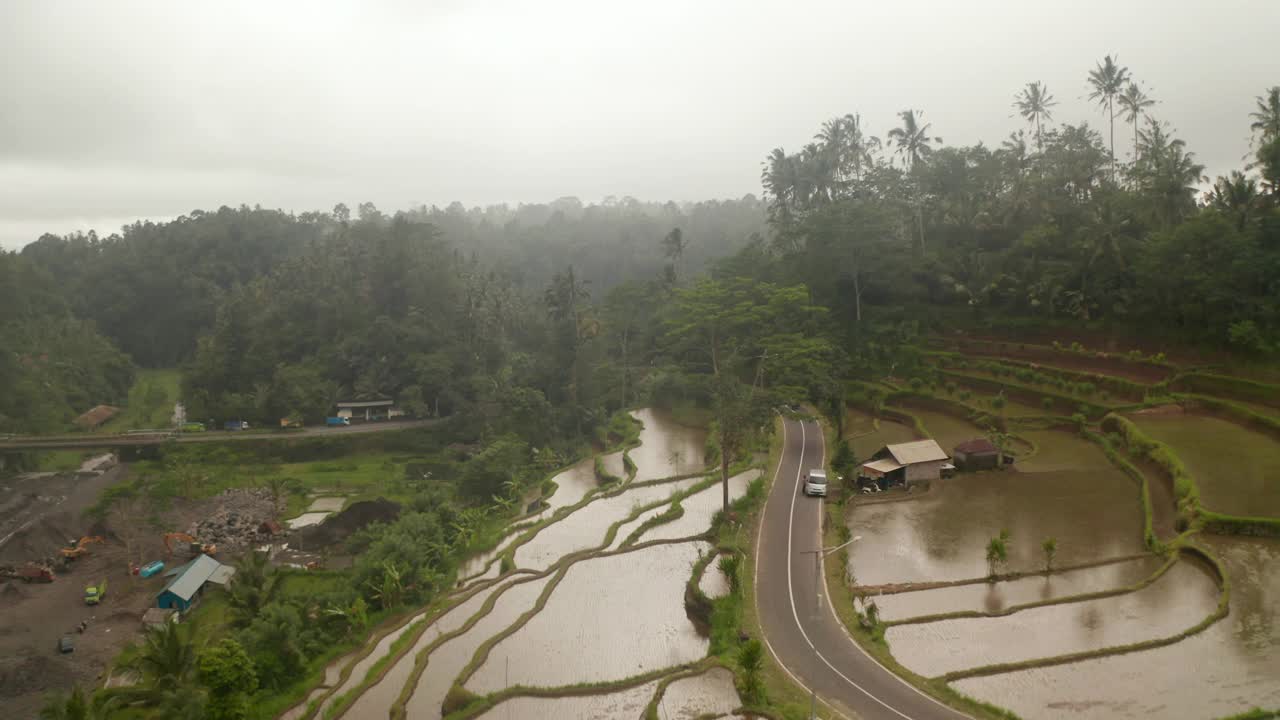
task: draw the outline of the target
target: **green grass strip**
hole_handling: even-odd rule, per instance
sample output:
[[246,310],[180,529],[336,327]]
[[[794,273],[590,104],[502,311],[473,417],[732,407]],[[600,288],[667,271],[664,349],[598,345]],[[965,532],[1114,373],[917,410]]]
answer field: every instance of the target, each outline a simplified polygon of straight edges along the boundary
[[[851,586],[850,591],[857,596],[885,595],[978,584],[988,584],[994,581],[1001,582],[1043,575],[1042,570],[1009,572],[997,575],[946,581],[932,581]],[[1055,573],[1099,567],[1147,558],[1149,554],[1132,554],[1062,566],[1056,569]]]

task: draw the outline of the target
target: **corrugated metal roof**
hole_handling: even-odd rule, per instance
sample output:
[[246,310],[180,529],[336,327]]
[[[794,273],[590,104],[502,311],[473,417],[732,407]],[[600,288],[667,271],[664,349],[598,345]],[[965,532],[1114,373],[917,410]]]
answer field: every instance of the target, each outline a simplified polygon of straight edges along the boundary
[[228,565],[220,565],[211,575],[207,581],[221,585],[227,585],[236,571],[235,567]]
[[161,595],[167,592],[171,593],[188,602],[195,594],[222,565],[208,555],[202,555],[188,564],[186,571],[179,575],[161,591]]
[[995,445],[985,438],[978,438],[963,442],[955,447],[954,451],[958,453],[976,454],[981,453],[994,453],[998,451]]
[[866,463],[862,467],[883,474],[885,474],[904,467],[893,460],[887,459],[884,459]]
[[886,446],[889,452],[900,465],[906,465],[943,460],[949,457],[938,444],[935,440],[930,439]]
[[369,401],[353,401],[337,402],[336,406],[340,408],[354,408],[377,407],[390,406],[394,405],[394,400],[373,400]]

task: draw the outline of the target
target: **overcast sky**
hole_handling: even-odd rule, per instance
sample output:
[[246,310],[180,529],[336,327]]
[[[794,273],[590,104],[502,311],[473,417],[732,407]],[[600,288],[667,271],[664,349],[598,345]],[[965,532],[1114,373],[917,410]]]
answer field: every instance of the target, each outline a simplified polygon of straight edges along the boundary
[[[1106,53],[1116,53],[1159,102],[1153,113],[1171,124],[1212,175],[1238,167],[1248,148],[1248,112],[1266,87],[1280,83],[1280,2],[1264,0],[1078,0],[1072,3],[980,0],[711,2],[704,0],[486,2],[481,0],[327,3],[214,2],[209,3],[7,0],[0,4],[0,245],[16,249],[44,233],[94,229],[106,235],[126,222],[244,203],[302,211],[371,200],[388,212],[415,204],[541,202],[572,194],[590,203],[609,195],[683,201],[759,194],[760,161],[773,146],[796,150],[830,116],[857,111],[874,134],[884,137],[901,108],[917,107],[948,144],[997,143],[1022,122],[1010,116],[1012,95],[1027,81],[1042,80],[1059,100],[1055,121],[1103,123],[1103,115],[1085,99],[1087,71]],[[1117,130],[1117,152],[1132,137]]]

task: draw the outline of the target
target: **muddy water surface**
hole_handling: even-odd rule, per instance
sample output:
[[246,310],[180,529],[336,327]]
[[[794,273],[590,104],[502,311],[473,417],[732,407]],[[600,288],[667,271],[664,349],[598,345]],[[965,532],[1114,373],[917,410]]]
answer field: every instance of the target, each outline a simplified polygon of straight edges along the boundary
[[721,556],[717,556],[705,569],[699,581],[699,588],[708,598],[718,598],[727,595],[731,589],[728,576],[719,568],[719,560]]
[[1155,583],[1137,592],[1102,599],[1033,608],[1002,617],[948,620],[890,627],[885,636],[895,657],[912,671],[931,677],[956,670],[1080,652],[1174,635],[1198,623],[1215,609],[1219,593],[1211,574],[1197,562],[1180,561]]
[[338,697],[344,694],[364,680],[370,668],[389,651],[391,645],[400,637],[416,622],[425,617],[427,613],[420,613],[402,626],[384,636],[376,645],[372,652],[357,663],[348,677],[326,701],[322,703],[319,712],[320,717]]
[[1054,598],[1121,588],[1136,584],[1156,571],[1165,562],[1160,558],[1152,556],[1142,559],[1057,573],[1047,577],[1037,575],[1007,582],[975,584],[903,593],[878,595],[873,598],[883,619],[892,620],[961,611],[998,612],[1006,608]]
[[736,690],[732,673],[725,668],[713,668],[702,674],[677,680],[667,687],[663,696],[658,715],[663,720],[693,720],[697,718],[727,714],[742,704]]
[[565,517],[545,527],[531,540],[515,551],[515,567],[537,570],[545,569],[565,555],[580,550],[597,547],[602,544],[611,525],[628,517],[636,509],[657,501],[669,498],[673,492],[686,489],[700,481],[699,477],[641,487],[630,488],[615,496],[596,499]]
[[[640,542],[658,539],[669,539],[689,537],[703,533],[710,529],[714,514],[723,508],[723,485],[718,482],[711,486],[681,501],[684,513],[679,519],[650,528],[639,538]],[[730,503],[746,494],[749,484],[761,475],[760,469],[752,469],[728,478]]]
[[692,542],[651,547],[626,554],[582,561],[571,567],[550,598],[545,608],[512,636],[495,645],[487,661],[465,686],[475,692],[488,693],[509,685],[554,686],[619,679],[699,659],[705,655],[708,641],[698,636],[683,607],[683,588],[699,553],[711,551],[707,543]]
[[539,518],[548,517],[560,508],[576,504],[591,490],[598,486],[594,470],[594,457],[588,457],[555,476],[551,479],[557,484],[557,489],[547,500],[548,507],[540,514]]
[[1129,418],[1154,439],[1170,446],[1196,480],[1200,490],[1202,503],[1208,509],[1228,514],[1280,517],[1280,443],[1263,434],[1219,418],[1192,414],[1166,415],[1135,415]]
[[480,591],[445,613],[423,632],[409,652],[390,668],[382,680],[367,690],[349,709],[345,717],[359,720],[385,717],[390,707],[398,697],[402,689],[409,678],[418,652],[440,636],[458,629],[481,608],[487,598],[500,588],[510,585],[510,580],[501,586],[497,585]]
[[645,425],[639,436],[640,446],[629,450],[628,454],[637,469],[635,481],[658,479],[702,471],[707,465],[702,461],[705,450],[706,433],[704,429],[693,428],[676,423],[667,411],[647,408],[633,412],[632,416]]
[[[436,719],[441,717],[441,706],[448,691],[462,669],[471,659],[477,649],[485,640],[514,623],[519,616],[533,607],[539,595],[549,580],[548,577],[513,585],[501,595],[490,612],[481,619],[466,633],[439,646],[429,655],[427,667],[406,707],[408,718],[422,718]],[[385,720],[388,708],[381,708],[381,714],[361,716],[356,720]]]
[[[1009,570],[1035,570],[1042,566],[1041,540],[1050,536],[1057,539],[1059,566],[1143,552],[1142,533],[1143,521],[1137,484],[1109,465],[1093,468],[1086,464],[1082,469],[1045,472],[994,471],[967,473],[936,483],[935,489],[920,498],[892,503],[859,505],[848,518],[852,533],[864,538],[850,547],[850,568],[856,585],[971,578],[986,576],[985,546],[1004,527],[1011,531]],[[1076,455],[1088,464],[1087,444]],[[1059,451],[1050,448],[1050,460]]]
[[637,518],[621,525],[608,549],[616,549],[620,547],[621,543],[625,541],[635,529],[651,518],[668,510],[670,505],[662,505],[641,513]]
[[552,698],[519,697],[504,701],[480,716],[481,720],[518,720],[538,718],[554,718],[558,720],[610,720],[640,718],[657,688],[658,680],[633,688],[607,694]]
[[1010,709],[1028,720],[1068,717],[1083,720],[1170,718],[1214,718],[1237,714],[1255,707],[1280,708],[1280,540],[1241,539],[1205,537],[1200,541],[1221,557],[1232,584],[1229,615],[1201,633],[1171,646],[1091,661],[959,681],[954,687],[966,694]]

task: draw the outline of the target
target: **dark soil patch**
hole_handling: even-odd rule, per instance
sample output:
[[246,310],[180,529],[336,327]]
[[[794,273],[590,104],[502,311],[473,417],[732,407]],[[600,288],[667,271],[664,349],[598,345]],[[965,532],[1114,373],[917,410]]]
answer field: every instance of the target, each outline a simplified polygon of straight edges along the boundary
[[312,549],[334,545],[343,542],[350,536],[371,523],[378,522],[389,523],[397,519],[400,513],[401,507],[398,503],[382,498],[369,501],[362,501],[354,503],[341,512],[331,516],[319,524],[301,529],[293,535],[293,540],[306,549]]

